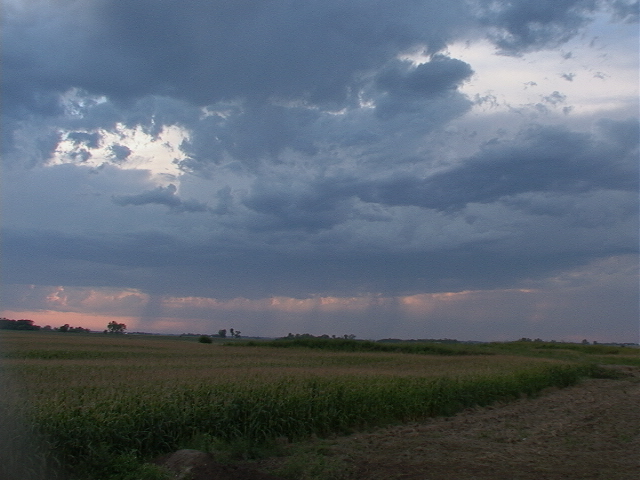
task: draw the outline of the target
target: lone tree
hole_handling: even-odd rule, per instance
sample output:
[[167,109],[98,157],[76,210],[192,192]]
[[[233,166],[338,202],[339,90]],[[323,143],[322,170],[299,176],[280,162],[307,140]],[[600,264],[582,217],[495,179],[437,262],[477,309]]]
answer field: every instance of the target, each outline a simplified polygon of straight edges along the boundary
[[107,332],[110,333],[115,333],[119,334],[124,333],[124,329],[125,331],[127,327],[125,323],[119,323],[115,321],[112,321],[108,323],[107,328]]

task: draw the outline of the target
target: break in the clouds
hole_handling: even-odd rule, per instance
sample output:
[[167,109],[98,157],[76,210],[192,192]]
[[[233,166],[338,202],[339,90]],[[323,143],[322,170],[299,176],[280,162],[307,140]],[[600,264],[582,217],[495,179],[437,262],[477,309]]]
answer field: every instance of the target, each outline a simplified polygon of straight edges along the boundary
[[254,335],[285,335],[288,331],[382,337],[447,337],[489,339],[529,337],[638,341],[638,2],[573,0],[541,2],[445,1],[348,2],[108,0],[35,2],[12,0],[3,4],[2,151],[4,315],[56,321],[66,315],[100,329],[105,318],[126,319],[133,328],[167,331],[212,331],[231,326]]

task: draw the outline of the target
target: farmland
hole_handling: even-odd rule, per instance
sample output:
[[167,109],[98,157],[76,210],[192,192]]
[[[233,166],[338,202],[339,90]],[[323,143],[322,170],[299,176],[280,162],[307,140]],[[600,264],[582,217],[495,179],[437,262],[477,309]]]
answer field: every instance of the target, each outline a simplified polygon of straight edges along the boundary
[[7,463],[24,463],[25,445],[39,442],[40,449],[29,449],[31,468],[21,478],[39,478],[47,468],[70,471],[74,479],[163,478],[159,471],[143,463],[156,456],[180,448],[222,450],[241,457],[259,456],[277,440],[295,441],[420,420],[429,417],[453,414],[467,407],[532,395],[549,386],[565,387],[599,371],[593,363],[637,363],[638,350],[608,347],[555,346],[506,344],[479,346],[477,350],[449,351],[440,350],[438,355],[389,351],[350,351],[321,348],[278,348],[265,344],[201,344],[192,337],[173,337],[27,332],[3,332],[0,337],[4,381],[11,381],[9,393],[3,397],[4,425],[0,426],[16,449]]

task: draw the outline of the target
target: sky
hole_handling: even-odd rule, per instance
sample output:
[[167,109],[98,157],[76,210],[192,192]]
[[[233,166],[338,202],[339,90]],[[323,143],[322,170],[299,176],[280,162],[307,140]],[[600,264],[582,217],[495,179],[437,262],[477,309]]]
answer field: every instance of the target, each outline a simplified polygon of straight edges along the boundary
[[350,1],[220,0],[4,0],[2,8],[1,316],[55,326],[66,323],[102,331],[111,320],[125,323],[130,331],[198,334],[233,328],[248,336],[282,336],[292,333],[355,335],[360,338],[454,338],[460,340],[514,340],[524,337],[563,341],[639,342],[638,219],[639,104],[638,2],[633,0],[354,0]]

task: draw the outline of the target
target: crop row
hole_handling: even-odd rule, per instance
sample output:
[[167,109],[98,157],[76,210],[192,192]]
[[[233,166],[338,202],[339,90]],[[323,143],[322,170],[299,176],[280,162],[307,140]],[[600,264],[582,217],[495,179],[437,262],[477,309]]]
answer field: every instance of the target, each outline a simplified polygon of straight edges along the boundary
[[532,395],[549,386],[567,386],[590,374],[590,367],[575,365],[541,365],[509,374],[472,377],[383,377],[377,376],[286,378],[255,384],[233,382],[213,384],[205,382],[176,385],[141,385],[108,390],[78,387],[67,389],[51,401],[34,405],[23,413],[46,447],[48,462],[66,466],[82,478],[108,478],[105,473],[113,459],[129,455],[141,461],[189,444],[192,439],[204,434],[226,443],[241,443],[248,452],[281,437],[296,440],[313,435],[322,436],[385,424],[401,422],[441,415],[450,415],[464,408],[517,397],[523,394]]

